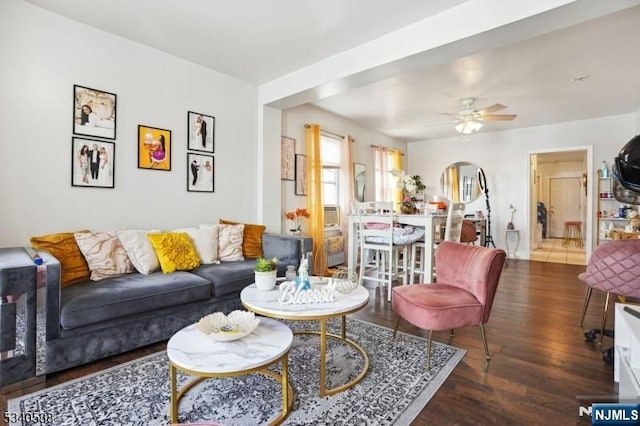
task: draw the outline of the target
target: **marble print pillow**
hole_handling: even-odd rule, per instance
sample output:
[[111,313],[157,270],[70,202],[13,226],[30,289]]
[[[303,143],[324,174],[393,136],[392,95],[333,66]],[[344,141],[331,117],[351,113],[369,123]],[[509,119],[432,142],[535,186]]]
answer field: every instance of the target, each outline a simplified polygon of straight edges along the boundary
[[134,268],[125,250],[115,232],[81,232],[73,234],[79,248],[87,262],[90,272],[90,280],[97,281],[109,277],[133,272]]
[[218,243],[218,250],[219,260],[224,261],[233,261],[244,260],[242,248],[243,240],[244,226],[243,224],[231,225],[221,224],[219,226]]

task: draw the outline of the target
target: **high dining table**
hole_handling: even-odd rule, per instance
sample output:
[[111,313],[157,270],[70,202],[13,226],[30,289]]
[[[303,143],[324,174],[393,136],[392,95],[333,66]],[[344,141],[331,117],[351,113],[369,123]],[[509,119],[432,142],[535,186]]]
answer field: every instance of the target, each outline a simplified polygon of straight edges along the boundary
[[[425,239],[424,271],[432,271],[424,277],[427,282],[433,282],[434,246],[436,239],[436,229],[446,223],[447,214],[394,214],[394,221],[402,224],[423,227],[425,231],[424,241]],[[353,214],[349,216],[349,222],[347,264],[349,270],[356,270],[357,248],[358,250],[357,235],[358,215]]]

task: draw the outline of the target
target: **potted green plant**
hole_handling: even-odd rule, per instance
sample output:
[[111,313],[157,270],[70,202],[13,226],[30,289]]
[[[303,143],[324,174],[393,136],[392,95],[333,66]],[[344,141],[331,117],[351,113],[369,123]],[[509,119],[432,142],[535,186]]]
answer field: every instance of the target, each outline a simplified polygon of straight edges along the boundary
[[278,259],[275,257],[268,259],[260,257],[256,260],[255,271],[255,282],[258,290],[271,290],[275,288],[277,269]]

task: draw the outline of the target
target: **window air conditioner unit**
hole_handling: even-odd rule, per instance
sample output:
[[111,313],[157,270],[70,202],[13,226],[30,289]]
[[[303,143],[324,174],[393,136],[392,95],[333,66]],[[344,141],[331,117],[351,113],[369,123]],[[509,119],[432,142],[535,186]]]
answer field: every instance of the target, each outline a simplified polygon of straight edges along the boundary
[[340,222],[339,217],[339,208],[334,206],[333,207],[325,206],[324,209],[324,227],[339,226]]

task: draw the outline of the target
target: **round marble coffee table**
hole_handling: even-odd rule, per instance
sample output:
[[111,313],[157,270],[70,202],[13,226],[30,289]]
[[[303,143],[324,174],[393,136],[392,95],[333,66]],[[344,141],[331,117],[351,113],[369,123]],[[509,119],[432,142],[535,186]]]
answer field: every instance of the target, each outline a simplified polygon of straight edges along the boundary
[[[369,293],[362,285],[349,293],[337,293],[335,301],[326,303],[294,304],[283,304],[279,302],[280,292],[278,288],[267,291],[259,290],[252,284],[244,288],[241,293],[241,301],[247,309],[261,315],[273,318],[304,321],[317,320],[320,324],[320,332],[308,331],[298,332],[294,334],[318,334],[320,339],[319,392],[320,396],[332,395],[352,387],[363,379],[367,374],[369,363],[369,359],[365,350],[360,346],[346,337],[346,315],[359,311],[367,305],[369,298]],[[365,364],[363,369],[355,379],[343,385],[330,389],[326,389],[326,337],[336,338],[349,345],[362,354]],[[338,318],[342,319],[341,335],[335,335],[327,332],[327,319]],[[312,280],[312,286],[320,285],[317,280]]]
[[[167,353],[169,360],[171,387],[170,421],[178,424],[178,408],[180,399],[195,385],[206,379],[237,376],[258,372],[280,381],[282,388],[282,410],[278,417],[271,420],[270,424],[277,425],[287,417],[293,403],[293,390],[288,381],[288,354],[293,341],[293,334],[289,327],[273,319],[261,317],[259,326],[249,335],[238,340],[226,342],[218,342],[198,331],[194,324],[184,328],[171,337],[167,345]],[[197,377],[181,389],[177,391],[177,370]],[[281,362],[281,375],[267,369],[269,366]]]

